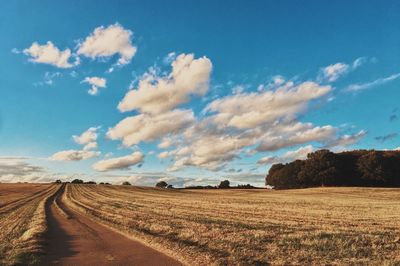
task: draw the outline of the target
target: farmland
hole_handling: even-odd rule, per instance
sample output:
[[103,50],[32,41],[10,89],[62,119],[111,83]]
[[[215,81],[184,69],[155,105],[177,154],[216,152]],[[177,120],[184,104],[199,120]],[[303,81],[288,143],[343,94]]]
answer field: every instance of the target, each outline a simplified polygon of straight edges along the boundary
[[44,252],[42,243],[44,240],[44,234],[47,228],[46,226],[45,205],[47,201],[55,192],[58,189],[59,185],[19,184],[0,184],[0,265],[5,264],[11,264],[26,263],[27,261],[34,262],[37,260],[37,255]]
[[[131,261],[129,256],[134,256],[135,265],[155,264],[176,265],[180,263],[191,265],[317,265],[325,264],[350,265],[399,265],[400,258],[400,189],[350,188],[321,188],[273,191],[261,189],[246,190],[236,189],[200,189],[196,190],[178,189],[158,189],[146,187],[70,184],[65,185],[0,184],[0,237],[1,243],[0,264],[16,264],[41,258],[47,264],[78,265],[82,260],[95,263],[96,259],[111,265]],[[98,246],[99,238],[103,244]]]
[[277,191],[255,190],[166,190],[140,187],[118,186],[69,185],[64,196],[68,205],[111,227],[121,231],[185,263],[203,265],[208,264],[227,265],[225,264],[254,265],[272,264],[276,265],[291,264],[353,264],[392,265],[400,262],[400,191],[395,189],[329,188]]

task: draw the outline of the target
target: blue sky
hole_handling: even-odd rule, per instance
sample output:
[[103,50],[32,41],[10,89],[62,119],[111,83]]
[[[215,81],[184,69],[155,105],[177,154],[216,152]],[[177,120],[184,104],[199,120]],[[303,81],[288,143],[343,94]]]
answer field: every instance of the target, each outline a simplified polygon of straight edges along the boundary
[[[157,2],[115,1],[11,1],[0,4],[0,32],[3,37],[0,46],[0,181],[46,181],[55,178],[69,178],[79,176],[87,180],[118,182],[128,180],[136,184],[151,185],[161,179],[179,186],[195,184],[214,184],[227,177],[236,183],[264,184],[263,178],[271,164],[304,157],[306,153],[323,147],[337,151],[349,149],[395,149],[399,147],[400,45],[400,4],[396,1],[278,1],[255,1],[251,4],[240,1],[201,1],[190,3],[186,1]],[[169,145],[157,146],[165,140]]]

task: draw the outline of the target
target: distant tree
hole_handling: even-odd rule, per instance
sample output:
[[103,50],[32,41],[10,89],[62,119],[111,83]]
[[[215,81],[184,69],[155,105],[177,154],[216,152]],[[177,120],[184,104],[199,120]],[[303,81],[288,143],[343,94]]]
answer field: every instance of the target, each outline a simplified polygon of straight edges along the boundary
[[335,179],[338,175],[337,163],[337,159],[336,155],[328,150],[318,150],[318,151],[311,153],[307,155],[307,159],[304,164],[301,170],[298,174],[299,183],[305,186],[314,186],[335,185]]
[[110,183],[106,182],[105,185],[112,185]]
[[106,184],[103,182],[98,183],[101,185],[102,185]]
[[131,184],[127,181],[125,181],[121,184],[124,185],[130,186]]
[[390,175],[390,170],[387,166],[387,161],[382,152],[376,151],[371,151],[359,157],[357,164],[358,169],[361,175],[361,179],[365,182],[365,184],[369,186],[371,185],[373,186],[379,184],[383,184],[387,182],[387,179]]
[[355,150],[338,153],[333,153],[328,150],[321,150],[308,154],[307,160],[297,160],[293,162],[285,164],[273,164],[266,177],[266,184],[271,185],[278,189],[287,188],[297,188],[321,186],[369,186],[392,187],[400,187],[400,151]]
[[165,188],[169,185],[164,181],[161,181],[157,183],[156,186],[156,187],[161,188]]
[[272,166],[267,177],[267,185],[273,186],[279,189],[285,189],[299,187],[303,186],[299,181],[298,176],[301,170],[304,165],[304,161],[297,160],[296,161],[289,163],[285,165],[281,164],[277,164]]
[[84,182],[84,184],[96,184],[96,182],[94,181],[86,181],[88,182]]
[[85,182],[83,180],[79,179],[74,179],[74,180],[70,182],[73,184],[82,184]]
[[57,180],[54,182],[58,184],[62,183],[62,181],[58,179],[59,180]]
[[255,187],[249,184],[241,185],[240,184],[236,187],[238,188],[245,189],[251,189],[255,188]]
[[230,181],[228,180],[223,180],[225,181],[221,181],[218,187],[218,188],[223,189],[230,188]]
[[169,186],[168,184],[166,188],[171,189],[175,188],[172,186],[174,185],[169,184]]

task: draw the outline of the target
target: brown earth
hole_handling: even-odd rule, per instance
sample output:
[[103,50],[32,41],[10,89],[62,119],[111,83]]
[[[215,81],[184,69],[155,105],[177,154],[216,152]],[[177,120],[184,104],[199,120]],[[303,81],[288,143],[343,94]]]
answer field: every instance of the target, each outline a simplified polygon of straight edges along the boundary
[[83,214],[69,208],[63,203],[61,195],[65,192],[63,186],[50,202],[47,207],[48,219],[48,239],[47,254],[44,256],[43,265],[181,265],[179,262],[155,250],[128,238],[90,219]]

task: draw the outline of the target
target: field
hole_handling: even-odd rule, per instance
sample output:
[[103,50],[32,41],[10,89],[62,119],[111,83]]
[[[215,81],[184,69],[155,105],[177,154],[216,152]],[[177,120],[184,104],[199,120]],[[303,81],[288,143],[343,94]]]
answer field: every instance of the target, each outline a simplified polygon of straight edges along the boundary
[[7,264],[14,264],[30,262],[35,262],[38,254],[44,252],[42,243],[44,240],[44,234],[46,230],[46,226],[45,205],[50,196],[54,194],[58,187],[57,185],[43,184],[0,184],[0,265]]
[[70,206],[83,212],[103,223],[122,231],[188,264],[206,265],[210,264],[225,265],[268,265],[300,264],[305,265],[316,264],[399,265],[400,258],[400,189],[325,188],[278,191],[256,190],[170,190],[122,186],[68,185],[65,197]]
[[[15,264],[38,258],[35,254],[44,254],[49,260],[77,265],[79,255],[83,255],[86,262],[90,259],[89,253],[93,253],[94,258],[108,258],[113,251],[114,257],[137,251],[136,255],[145,254],[160,261],[169,260],[168,265],[179,265],[178,261],[190,265],[396,265],[400,265],[400,189],[350,188],[325,188],[273,191],[260,189],[254,190],[173,190],[126,186],[88,185],[68,185],[64,187],[59,185],[0,184],[0,264]],[[92,235],[96,242],[100,237],[106,243],[95,252],[87,242]],[[59,251],[46,250],[45,242],[55,242],[49,246]],[[79,235],[85,228],[90,228],[87,235]],[[146,258],[136,265],[148,264]],[[78,251],[70,250],[73,243]],[[145,246],[158,250],[153,252]],[[61,235],[57,239],[51,235]],[[124,241],[121,234],[127,236]]]

